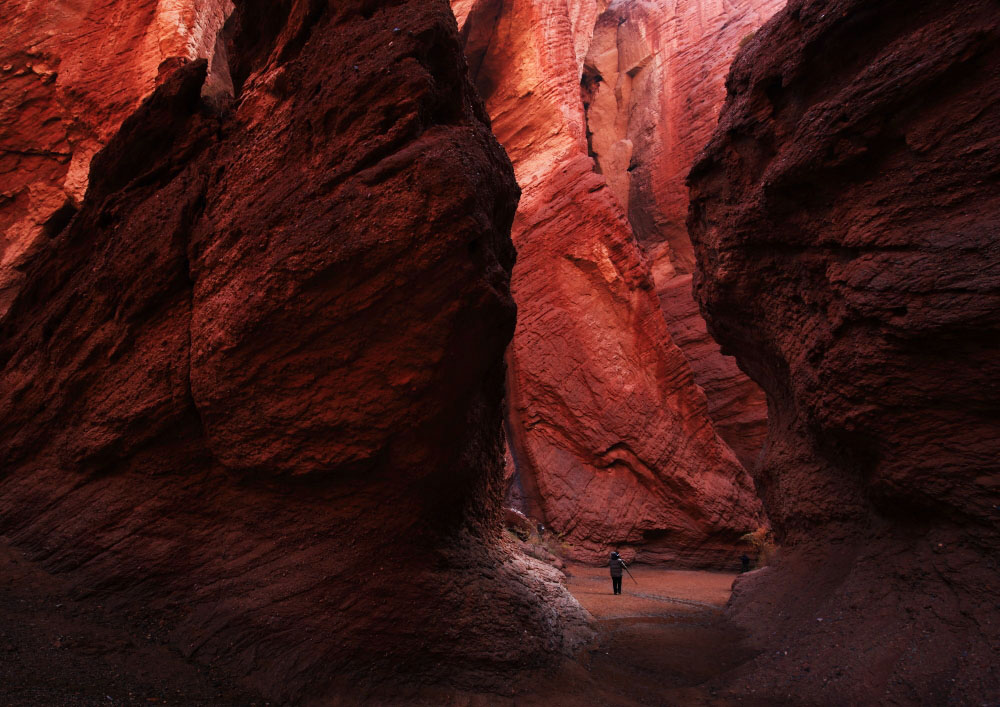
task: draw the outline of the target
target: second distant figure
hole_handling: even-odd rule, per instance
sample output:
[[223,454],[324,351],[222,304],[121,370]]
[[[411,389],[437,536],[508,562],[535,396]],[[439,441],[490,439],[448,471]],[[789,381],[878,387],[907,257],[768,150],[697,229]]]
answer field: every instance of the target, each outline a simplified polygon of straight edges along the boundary
[[611,553],[609,566],[612,580],[614,595],[622,594],[622,584],[623,570],[626,566],[624,562],[617,551]]

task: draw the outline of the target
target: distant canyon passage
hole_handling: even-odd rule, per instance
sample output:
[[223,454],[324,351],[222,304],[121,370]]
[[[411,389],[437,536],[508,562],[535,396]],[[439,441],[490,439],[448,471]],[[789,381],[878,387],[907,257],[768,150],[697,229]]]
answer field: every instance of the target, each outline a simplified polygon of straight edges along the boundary
[[563,664],[573,675],[594,624],[551,566],[523,555],[502,529],[504,492],[517,492],[529,513],[558,532],[563,552],[594,565],[614,544],[629,558],[697,567],[734,563],[740,534],[770,521],[784,545],[779,563],[736,580],[728,614],[739,659],[704,687],[722,699],[825,704],[996,703],[998,696],[1000,545],[1000,19],[995,1],[795,0],[789,2],[544,0],[103,0],[91,3],[15,0],[0,7],[0,536],[76,599],[97,604],[178,660],[276,703],[449,701],[509,695],[513,677]]
[[780,1],[628,2],[521,0],[455,0],[452,4],[461,29],[472,76],[486,103],[495,133],[512,160],[522,195],[511,235],[519,253],[511,286],[520,314],[509,352],[507,429],[515,494],[528,512],[557,532],[567,555],[594,561],[616,546],[645,561],[665,561],[688,566],[733,566],[740,536],[765,522],[748,472],[760,450],[767,425],[764,395],[711,340],[690,291],[694,254],[685,227],[687,204],[686,173],[714,126],[725,95],[724,75],[740,43],[782,5]]

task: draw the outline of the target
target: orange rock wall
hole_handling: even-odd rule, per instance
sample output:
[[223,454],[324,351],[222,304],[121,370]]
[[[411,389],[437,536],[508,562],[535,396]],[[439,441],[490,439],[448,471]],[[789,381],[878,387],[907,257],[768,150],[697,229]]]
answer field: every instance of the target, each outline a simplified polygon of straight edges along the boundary
[[[648,65],[648,56],[633,57],[634,47],[626,42],[619,62],[615,35],[618,19],[604,2],[479,1],[454,4],[478,86],[486,101],[495,132],[511,158],[522,193],[512,235],[519,254],[511,288],[519,307],[518,325],[508,355],[508,428],[512,453],[531,512],[562,536],[568,552],[582,558],[599,559],[612,547],[627,548],[642,559],[708,566],[731,559],[738,536],[762,522],[749,476],[717,433],[704,392],[699,387],[685,354],[675,343],[661,310],[648,260],[636,239],[629,215],[629,156],[615,136],[629,132],[629,122],[612,107],[598,109],[615,96],[587,83],[588,66],[633,62],[623,75]],[[644,106],[654,117],[660,106]]]
[[785,0],[713,0],[681,1],[619,0],[611,3],[593,27],[593,39],[584,63],[584,74],[592,89],[587,112],[596,162],[628,214],[638,241],[655,252],[656,262],[664,255],[679,274],[692,272],[694,253],[685,226],[688,201],[685,180],[696,156],[710,138],[725,98],[725,77],[740,44],[749,40],[754,31],[785,4]]
[[684,181],[698,151],[708,140],[725,96],[724,80],[731,60],[742,41],[783,5],[785,0],[762,0],[675,2],[612,2],[596,21],[583,69],[583,89],[591,154],[625,212],[638,242],[646,249],[669,332],[689,361],[696,380],[707,396],[710,414],[720,435],[733,449],[747,468],[752,468],[766,434],[766,404],[762,391],[739,370],[734,359],[724,355],[709,335],[691,294],[693,252],[685,227],[688,197]]

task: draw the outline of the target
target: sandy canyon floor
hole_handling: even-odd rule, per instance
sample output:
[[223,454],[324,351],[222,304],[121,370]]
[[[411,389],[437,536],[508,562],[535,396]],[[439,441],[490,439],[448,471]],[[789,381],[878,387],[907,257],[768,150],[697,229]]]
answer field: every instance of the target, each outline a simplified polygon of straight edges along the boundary
[[190,661],[165,644],[167,636],[160,625],[142,616],[118,616],[105,609],[100,590],[83,597],[71,594],[62,580],[32,563],[0,539],[0,706],[42,706],[76,707],[99,705],[238,705],[265,704],[260,700],[232,686],[224,677]]
[[[570,566],[567,587],[596,619],[598,638],[555,671],[513,677],[507,694],[458,695],[420,689],[402,698],[406,703],[466,705],[754,705],[754,695],[722,697],[713,690],[715,679],[751,656],[739,632],[727,623],[722,611],[735,574],[634,567],[635,582],[626,576],[622,596],[613,596],[606,568]],[[189,661],[166,645],[166,632],[141,616],[115,616],[103,608],[100,591],[84,597],[71,597],[60,580],[0,542],[0,705],[262,705],[266,702],[233,686],[222,676]],[[354,695],[343,704],[361,702],[384,703],[386,698],[373,695]]]
[[712,685],[716,679],[752,656],[739,631],[726,620],[723,610],[736,574],[700,571],[678,571],[640,566],[633,567],[634,581],[625,576],[622,595],[614,596],[606,568],[569,566],[567,587],[597,621],[598,638],[553,675],[539,676],[524,684],[505,703],[512,705],[739,705],[774,704],[773,700],[756,700],[752,694],[737,698],[721,696]]

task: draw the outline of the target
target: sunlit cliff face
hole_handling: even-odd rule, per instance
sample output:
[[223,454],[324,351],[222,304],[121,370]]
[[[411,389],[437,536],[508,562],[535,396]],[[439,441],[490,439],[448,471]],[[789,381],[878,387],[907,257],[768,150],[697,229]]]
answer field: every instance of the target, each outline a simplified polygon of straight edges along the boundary
[[23,264],[44,231],[55,231],[81,203],[87,188],[91,159],[115,132],[123,120],[154,87],[162,64],[206,57],[214,67],[205,89],[207,94],[227,91],[225,60],[214,61],[219,31],[233,7],[229,0],[166,0],[129,5],[127,10],[104,4],[9,3],[3,11],[4,41],[0,50],[0,80],[5,98],[0,117],[0,171],[5,177],[0,201],[0,317],[18,290],[22,277],[16,268]]
[[749,465],[759,449],[764,427],[764,402],[760,393],[711,343],[690,294],[691,248],[683,230],[685,195],[680,167],[694,158],[690,122],[707,131],[722,100],[725,65],[746,29],[765,19],[769,3],[695,3],[694,8],[669,4],[479,0],[453,4],[465,40],[470,69],[491,115],[492,127],[513,162],[522,196],[512,235],[519,254],[512,285],[520,319],[508,357],[508,431],[513,461],[530,511],[567,536],[571,551],[588,558],[600,556],[611,542],[634,546],[643,556],[706,565],[728,556],[741,532],[762,522],[749,477],[732,450]]

